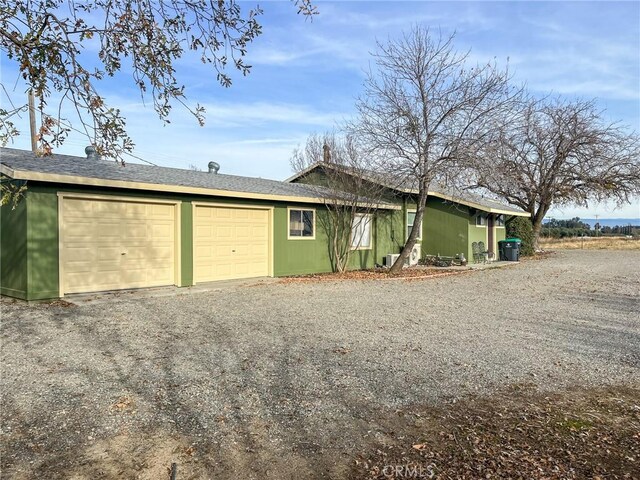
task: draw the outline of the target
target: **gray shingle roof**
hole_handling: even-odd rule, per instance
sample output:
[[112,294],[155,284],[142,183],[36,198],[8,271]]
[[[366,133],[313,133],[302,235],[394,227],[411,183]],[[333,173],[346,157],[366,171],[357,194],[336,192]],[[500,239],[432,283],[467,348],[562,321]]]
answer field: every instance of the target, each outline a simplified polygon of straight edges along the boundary
[[211,189],[253,194],[302,197],[313,199],[317,199],[322,189],[314,186],[258,178],[221,174],[213,174],[206,172],[128,163],[124,167],[114,161],[100,160],[90,160],[84,157],[56,154],[39,158],[29,151],[7,148],[1,148],[0,153],[0,163],[14,170],[98,179],[149,184],[149,190],[153,190],[154,185],[163,185]]
[[[442,185],[434,185],[430,188],[430,192],[436,195],[441,195],[447,197],[451,197],[460,201],[474,203],[488,208],[512,212],[515,214],[523,214],[522,210],[516,207],[505,204],[497,200],[472,192],[465,190],[464,191],[452,188],[448,188]],[[413,191],[417,192],[417,188],[409,183],[404,183],[398,187],[408,191]]]
[[[448,188],[441,185],[432,185],[429,190],[429,195],[443,198],[463,204],[473,204],[487,209],[487,211],[498,211],[501,213],[510,213],[523,216],[528,214],[519,208],[505,204],[497,200],[490,198],[471,192],[458,189]],[[417,194],[418,190],[415,184],[405,179],[399,179],[387,174],[382,174],[374,171],[370,171],[364,176],[370,181],[378,183],[392,190],[406,193]],[[289,182],[295,182],[316,168],[320,168],[328,165],[323,165],[319,162],[310,166],[302,172],[299,172],[288,179]],[[338,168],[334,165],[330,165],[333,168]]]

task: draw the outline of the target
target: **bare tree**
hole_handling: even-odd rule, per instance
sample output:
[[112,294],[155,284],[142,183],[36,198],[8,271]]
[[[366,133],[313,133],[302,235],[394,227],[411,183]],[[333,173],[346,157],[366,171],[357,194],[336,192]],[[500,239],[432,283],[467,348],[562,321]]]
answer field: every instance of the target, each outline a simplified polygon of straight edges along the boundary
[[539,249],[538,242],[544,217],[552,206],[571,205],[587,205],[589,201],[612,199],[622,205],[640,193],[640,141],[637,133],[630,133],[623,125],[608,122],[592,101],[546,98],[541,100],[532,99],[522,104],[517,117],[496,123],[494,130],[495,140],[468,158],[475,171],[475,184],[530,213],[534,236],[534,248]]
[[[131,79],[143,98],[148,97],[161,120],[167,124],[172,105],[175,101],[188,109],[202,125],[205,110],[199,105],[191,106],[187,103],[184,86],[177,79],[178,60],[192,50],[204,64],[210,65],[220,84],[227,87],[232,83],[227,67],[231,66],[246,76],[252,67],[244,62],[248,46],[263,31],[258,19],[263,12],[258,6],[242,11],[236,0],[94,0],[78,2],[61,0],[0,0],[0,48],[9,60],[15,63],[23,80],[39,100],[39,108],[43,115],[43,124],[39,134],[42,152],[47,153],[63,142],[71,128],[85,132],[102,156],[118,158],[121,152],[133,150],[133,140],[127,135],[125,121],[117,107],[108,105],[97,89],[99,81],[120,71],[131,72]],[[5,143],[18,133],[11,119],[27,107],[20,102],[12,101],[7,89],[2,85],[12,107],[0,109],[0,143]],[[292,0],[300,13],[308,17],[318,12],[310,0]],[[60,113],[64,104],[68,104],[76,113],[76,120],[70,123],[61,118]],[[48,106],[49,99],[57,97],[57,105]]]
[[359,118],[349,126],[350,133],[366,146],[379,171],[395,176],[398,182],[410,182],[418,191],[417,210],[414,226],[398,259],[391,269],[391,273],[398,273],[416,242],[423,219],[429,186],[435,181],[442,183],[450,178],[460,151],[471,152],[485,140],[487,124],[494,113],[508,105],[511,98],[508,71],[499,69],[494,63],[467,67],[468,53],[458,53],[453,46],[454,36],[444,36],[439,32],[433,36],[427,28],[415,27],[401,38],[380,44],[374,56],[377,69],[368,75],[364,93],[357,102]]
[[307,172],[314,177],[301,180],[317,189],[319,199],[323,197],[327,210],[327,215],[318,215],[318,219],[329,240],[329,254],[334,271],[342,272],[347,269],[352,251],[361,247],[367,247],[363,244],[368,240],[373,242],[373,214],[380,204],[382,195],[385,189],[380,183],[367,180],[370,166],[367,157],[363,156],[353,138],[349,136],[340,136],[334,133],[321,135],[312,135],[308,138],[304,149],[295,149],[291,161],[292,168],[297,172]]

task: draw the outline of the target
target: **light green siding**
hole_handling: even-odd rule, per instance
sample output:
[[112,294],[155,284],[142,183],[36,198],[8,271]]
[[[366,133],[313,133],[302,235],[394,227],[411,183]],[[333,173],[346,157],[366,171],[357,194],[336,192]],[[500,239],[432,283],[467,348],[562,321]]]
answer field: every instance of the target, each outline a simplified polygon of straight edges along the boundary
[[58,197],[52,192],[42,192],[35,189],[28,191],[26,196],[27,204],[27,273],[28,281],[27,300],[35,300],[53,298],[59,296],[58,227]]
[[422,249],[423,255],[433,255],[454,256],[461,253],[467,255],[469,238],[468,236],[469,214],[467,207],[449,203],[437,198],[429,197],[427,203],[423,225],[423,232]]
[[191,202],[187,201],[183,201],[181,205],[181,210],[180,214],[181,220],[180,238],[181,244],[181,277],[180,286],[190,286],[194,284],[193,277],[193,207]]
[[15,209],[10,204],[0,207],[0,294],[23,299],[27,299],[27,205],[25,197],[17,205]]
[[[323,205],[295,205],[277,202],[184,195],[99,188],[86,189],[72,186],[30,183],[25,200],[13,211],[4,206],[2,211],[2,294],[30,300],[56,298],[59,294],[58,192],[142,198],[160,200],[181,201],[180,214],[180,246],[181,286],[193,285],[193,202],[265,206],[274,207],[273,238],[273,259],[274,275],[279,276],[329,272],[332,268],[329,256],[329,243],[321,223],[328,213]],[[371,249],[352,251],[348,268],[354,269],[373,268],[376,263],[382,264],[386,254],[399,252],[403,244],[405,228],[402,211],[384,211],[376,212],[373,220]],[[288,207],[313,208],[317,211],[315,240],[288,240],[287,206]]]
[[468,248],[468,258],[470,262],[473,260],[472,242],[485,242],[485,247],[487,240],[487,230],[488,226],[476,226],[475,223],[476,222],[475,217],[470,217],[468,229],[469,233]]
[[[274,212],[274,276],[282,276],[329,272],[333,270],[330,258],[330,244],[326,231],[327,210],[322,205],[314,208],[316,212],[316,230],[314,239],[297,238],[292,240],[288,238],[288,207],[306,209],[313,208],[308,205],[277,205]],[[382,264],[385,255],[399,249],[392,239],[397,237],[398,231],[402,229],[400,212],[380,211],[374,218],[372,233],[372,249],[351,251],[349,265],[349,269],[365,269],[374,267],[375,263]]]
[[[180,286],[193,285],[193,202],[204,202],[231,205],[252,205],[273,208],[273,272],[275,276],[299,275],[331,271],[330,246],[323,224],[327,217],[326,206],[305,204],[297,205],[280,202],[211,197],[193,195],[100,188],[82,188],[66,185],[43,184],[29,183],[25,198],[14,211],[7,205],[0,212],[0,285],[2,294],[29,300],[56,298],[59,294],[58,192],[107,195],[158,200],[180,201]],[[427,202],[422,235],[422,253],[451,256],[464,252],[472,259],[471,242],[486,241],[486,227],[476,227],[468,208],[431,197]],[[415,200],[409,196],[393,197],[402,210],[378,210],[374,215],[372,230],[372,249],[352,251],[348,268],[355,269],[373,268],[375,264],[383,264],[385,256],[390,253],[399,253],[406,240],[407,230],[407,209],[415,209]],[[288,206],[316,210],[316,230],[314,239],[288,239]],[[504,239],[504,228],[496,228],[497,240]]]
[[376,262],[382,265],[387,254],[396,254],[400,252],[405,242],[404,233],[406,229],[404,215],[404,210],[381,211],[377,211],[376,220]]
[[[306,238],[288,239],[288,233],[289,223],[287,206],[282,205],[274,208],[273,232],[274,276],[295,275],[331,271],[327,239],[322,229],[318,228],[324,219],[318,217],[327,213],[316,210],[316,227],[315,238],[311,239]],[[289,205],[293,208],[308,209],[314,207],[309,205]]]

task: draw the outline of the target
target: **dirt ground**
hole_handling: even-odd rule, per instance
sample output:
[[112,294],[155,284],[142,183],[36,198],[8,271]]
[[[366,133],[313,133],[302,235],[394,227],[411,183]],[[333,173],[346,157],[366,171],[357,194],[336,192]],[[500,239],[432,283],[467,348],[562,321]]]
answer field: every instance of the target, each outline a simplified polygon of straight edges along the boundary
[[640,478],[640,320],[640,252],[568,251],[510,267],[418,280],[354,280],[278,283],[156,298],[133,295],[77,305],[60,302],[30,305],[5,299],[1,300],[0,455],[1,477],[15,479],[168,479],[172,462],[178,465],[177,479],[440,478]]
[[527,384],[516,385],[487,397],[473,397],[454,404],[399,412],[401,420],[391,427],[386,438],[357,459],[351,474],[353,479],[418,478],[474,479],[483,478],[580,479],[615,478],[626,479],[637,478],[640,473],[640,390],[628,388],[588,389],[570,389],[561,393],[539,392]]

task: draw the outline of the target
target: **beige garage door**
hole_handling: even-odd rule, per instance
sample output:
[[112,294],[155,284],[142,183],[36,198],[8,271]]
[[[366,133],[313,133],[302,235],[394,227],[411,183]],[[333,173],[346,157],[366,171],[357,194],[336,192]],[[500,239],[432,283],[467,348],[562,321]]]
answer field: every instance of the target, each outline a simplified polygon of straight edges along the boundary
[[260,209],[202,206],[196,206],[194,218],[194,279],[196,283],[219,280],[257,277],[269,275],[269,210]]
[[63,293],[74,293],[168,285],[175,284],[175,208],[173,204],[149,203],[73,198],[61,198],[61,277]]

